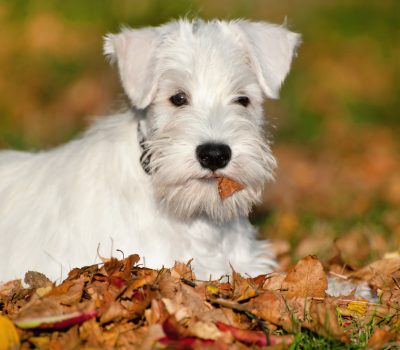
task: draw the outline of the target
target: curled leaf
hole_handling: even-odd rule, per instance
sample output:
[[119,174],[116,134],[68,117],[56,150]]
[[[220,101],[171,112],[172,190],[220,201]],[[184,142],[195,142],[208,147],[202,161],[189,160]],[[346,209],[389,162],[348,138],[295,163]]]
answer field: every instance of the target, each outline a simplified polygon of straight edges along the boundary
[[67,328],[73,325],[78,324],[97,316],[97,310],[90,310],[92,311],[76,312],[66,314],[34,318],[26,319],[15,320],[14,323],[17,327],[24,329],[62,329]]

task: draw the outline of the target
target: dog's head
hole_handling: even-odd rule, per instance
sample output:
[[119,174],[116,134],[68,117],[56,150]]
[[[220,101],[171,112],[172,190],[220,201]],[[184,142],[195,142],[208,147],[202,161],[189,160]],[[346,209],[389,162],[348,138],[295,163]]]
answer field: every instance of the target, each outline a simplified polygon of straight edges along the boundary
[[[280,87],[290,68],[291,62],[301,37],[281,26],[260,22],[256,23],[244,21],[213,21],[209,22],[180,20],[156,28],[132,29],[123,29],[120,34],[106,36],[105,53],[117,62],[123,87],[134,108],[144,110],[146,117],[141,123],[145,139],[145,152],[157,199],[162,207],[181,218],[188,218],[205,215],[217,221],[225,221],[239,215],[247,215],[252,205],[259,200],[264,182],[272,178],[275,162],[264,134],[263,97],[277,98]],[[246,187],[222,201],[218,192],[217,177],[226,176]]]

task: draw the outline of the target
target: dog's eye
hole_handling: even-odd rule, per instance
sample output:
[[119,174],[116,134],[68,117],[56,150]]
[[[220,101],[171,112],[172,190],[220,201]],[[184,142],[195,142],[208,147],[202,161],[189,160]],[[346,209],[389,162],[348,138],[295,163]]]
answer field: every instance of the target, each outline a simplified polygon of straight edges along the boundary
[[178,107],[189,104],[188,103],[188,100],[186,94],[182,92],[180,92],[170,97],[169,99],[172,104],[177,107]]
[[241,96],[237,97],[234,101],[234,102],[243,106],[246,107],[250,104],[250,99],[246,96]]

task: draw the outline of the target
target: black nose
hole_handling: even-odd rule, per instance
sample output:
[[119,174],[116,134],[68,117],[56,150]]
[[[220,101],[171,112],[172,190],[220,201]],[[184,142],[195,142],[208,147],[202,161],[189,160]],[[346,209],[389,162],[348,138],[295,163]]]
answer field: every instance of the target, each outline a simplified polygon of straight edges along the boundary
[[207,168],[213,171],[217,169],[225,167],[229,162],[231,158],[231,150],[229,146],[225,144],[205,143],[197,146],[196,151],[197,158],[203,168]]

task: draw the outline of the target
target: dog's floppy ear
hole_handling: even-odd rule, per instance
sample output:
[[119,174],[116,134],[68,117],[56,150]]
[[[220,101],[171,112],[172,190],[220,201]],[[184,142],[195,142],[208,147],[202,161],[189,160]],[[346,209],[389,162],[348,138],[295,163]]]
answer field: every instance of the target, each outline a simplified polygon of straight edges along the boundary
[[119,34],[110,34],[105,37],[104,48],[104,54],[112,60],[117,62],[121,82],[126,93],[135,107],[139,109],[144,109],[149,105],[154,97],[157,88],[156,83],[154,54],[158,41],[159,36],[154,28],[149,27],[141,29],[133,29],[123,28]]
[[290,69],[291,63],[297,49],[301,42],[301,36],[286,29],[284,25],[280,26],[263,22],[235,21],[244,35],[243,39],[249,53],[251,63],[257,75],[261,87],[266,95],[271,98],[278,98],[281,85]]

